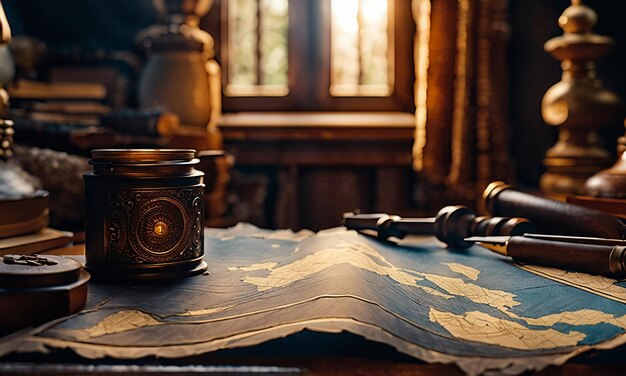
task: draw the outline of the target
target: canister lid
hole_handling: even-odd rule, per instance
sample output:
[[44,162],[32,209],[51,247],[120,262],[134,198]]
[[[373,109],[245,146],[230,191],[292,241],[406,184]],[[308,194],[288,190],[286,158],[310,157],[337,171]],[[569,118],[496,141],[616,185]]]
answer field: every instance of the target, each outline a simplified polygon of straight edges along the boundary
[[87,283],[90,278],[89,273],[84,270],[81,263],[68,257],[47,255],[42,256],[32,255],[6,255],[0,258],[0,302],[2,307],[0,311],[0,336],[27,326],[32,326],[80,311],[86,304],[88,287]]
[[50,287],[70,284],[78,280],[82,265],[77,261],[68,257],[49,255],[42,256],[34,255],[6,255],[0,258],[0,288],[18,287],[21,288],[44,287]]
[[188,161],[194,159],[196,150],[192,149],[96,149],[92,151],[92,161],[120,163],[146,163],[155,162],[178,161]]

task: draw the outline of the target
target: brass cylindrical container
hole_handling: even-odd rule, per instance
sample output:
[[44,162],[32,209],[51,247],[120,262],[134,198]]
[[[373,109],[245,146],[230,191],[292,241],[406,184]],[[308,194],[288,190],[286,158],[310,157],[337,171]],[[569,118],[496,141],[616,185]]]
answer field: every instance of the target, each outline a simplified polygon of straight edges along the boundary
[[177,278],[200,274],[206,270],[207,265],[203,260],[203,173],[194,168],[199,161],[195,157],[195,150],[185,149],[93,149],[90,163],[94,170],[84,175],[86,202],[86,268],[97,278],[125,280],[152,280]]

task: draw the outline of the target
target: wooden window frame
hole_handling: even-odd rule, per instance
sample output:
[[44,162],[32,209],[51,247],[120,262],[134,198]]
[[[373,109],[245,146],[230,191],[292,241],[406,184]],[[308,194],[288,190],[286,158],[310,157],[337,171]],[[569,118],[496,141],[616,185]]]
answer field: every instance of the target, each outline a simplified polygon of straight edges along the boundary
[[[393,39],[394,51],[393,62],[394,66],[393,89],[389,96],[330,96],[330,57],[331,51],[330,14],[331,0],[289,0],[288,71],[288,81],[289,93],[284,96],[228,96],[224,94],[227,79],[223,79],[222,98],[224,112],[257,111],[387,111],[414,112],[415,108],[413,96],[414,77],[413,54],[413,41],[415,26],[411,11],[411,2],[404,0],[391,0],[394,11],[389,20],[389,26],[394,28]],[[202,24],[213,36],[216,42],[216,57],[222,68],[222,77],[228,77],[228,43],[221,44],[221,40],[228,40],[227,13],[227,0],[216,0],[210,13]]]

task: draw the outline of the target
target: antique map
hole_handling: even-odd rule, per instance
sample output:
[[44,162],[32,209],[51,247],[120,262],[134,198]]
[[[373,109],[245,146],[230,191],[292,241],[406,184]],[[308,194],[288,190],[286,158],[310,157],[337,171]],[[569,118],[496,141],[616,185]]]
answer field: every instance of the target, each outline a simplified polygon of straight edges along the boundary
[[506,258],[477,247],[462,251],[446,249],[429,237],[400,246],[382,242],[339,228],[317,233],[261,230],[248,224],[225,230],[209,229],[205,235],[205,251],[210,270],[204,275],[168,283],[123,285],[91,284],[88,304],[83,312],[0,340],[0,353],[48,351],[55,348],[69,348],[85,358],[110,357],[128,359],[155,356],[177,358],[222,349],[249,346],[305,330],[334,333],[346,331],[395,347],[398,351],[428,362],[455,363],[468,373],[477,374],[489,370],[498,370],[513,374],[562,363],[579,353],[595,348],[606,349],[626,343],[626,284],[606,278],[533,266],[520,267]]

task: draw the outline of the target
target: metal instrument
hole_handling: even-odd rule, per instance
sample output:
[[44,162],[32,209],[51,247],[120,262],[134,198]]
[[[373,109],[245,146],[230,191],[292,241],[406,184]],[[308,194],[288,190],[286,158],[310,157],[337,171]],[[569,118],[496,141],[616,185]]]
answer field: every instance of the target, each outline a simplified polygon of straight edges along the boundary
[[558,236],[534,234],[528,234],[521,236],[501,236],[471,237],[464,240],[474,242],[490,250],[512,258],[518,262],[534,264],[578,271],[593,274],[599,274],[619,279],[626,277],[626,241],[618,239],[609,239],[585,237]]
[[470,208],[463,206],[447,206],[440,210],[435,217],[427,218],[402,218],[398,216],[381,213],[375,214],[360,214],[346,213],[343,217],[343,225],[349,229],[360,231],[374,231],[379,239],[386,240],[392,237],[402,238],[408,235],[434,235],[441,241],[451,247],[460,248],[469,248],[474,243],[463,240],[469,236],[490,235],[521,235],[528,232],[535,232],[536,228],[532,222],[522,218],[498,217],[478,217]]
[[541,233],[614,239],[624,239],[626,235],[626,226],[616,217],[608,213],[563,202],[540,197],[521,192],[504,182],[498,181],[490,184],[483,193],[483,197],[486,207],[493,216],[517,216],[527,218],[536,224],[537,228]]

